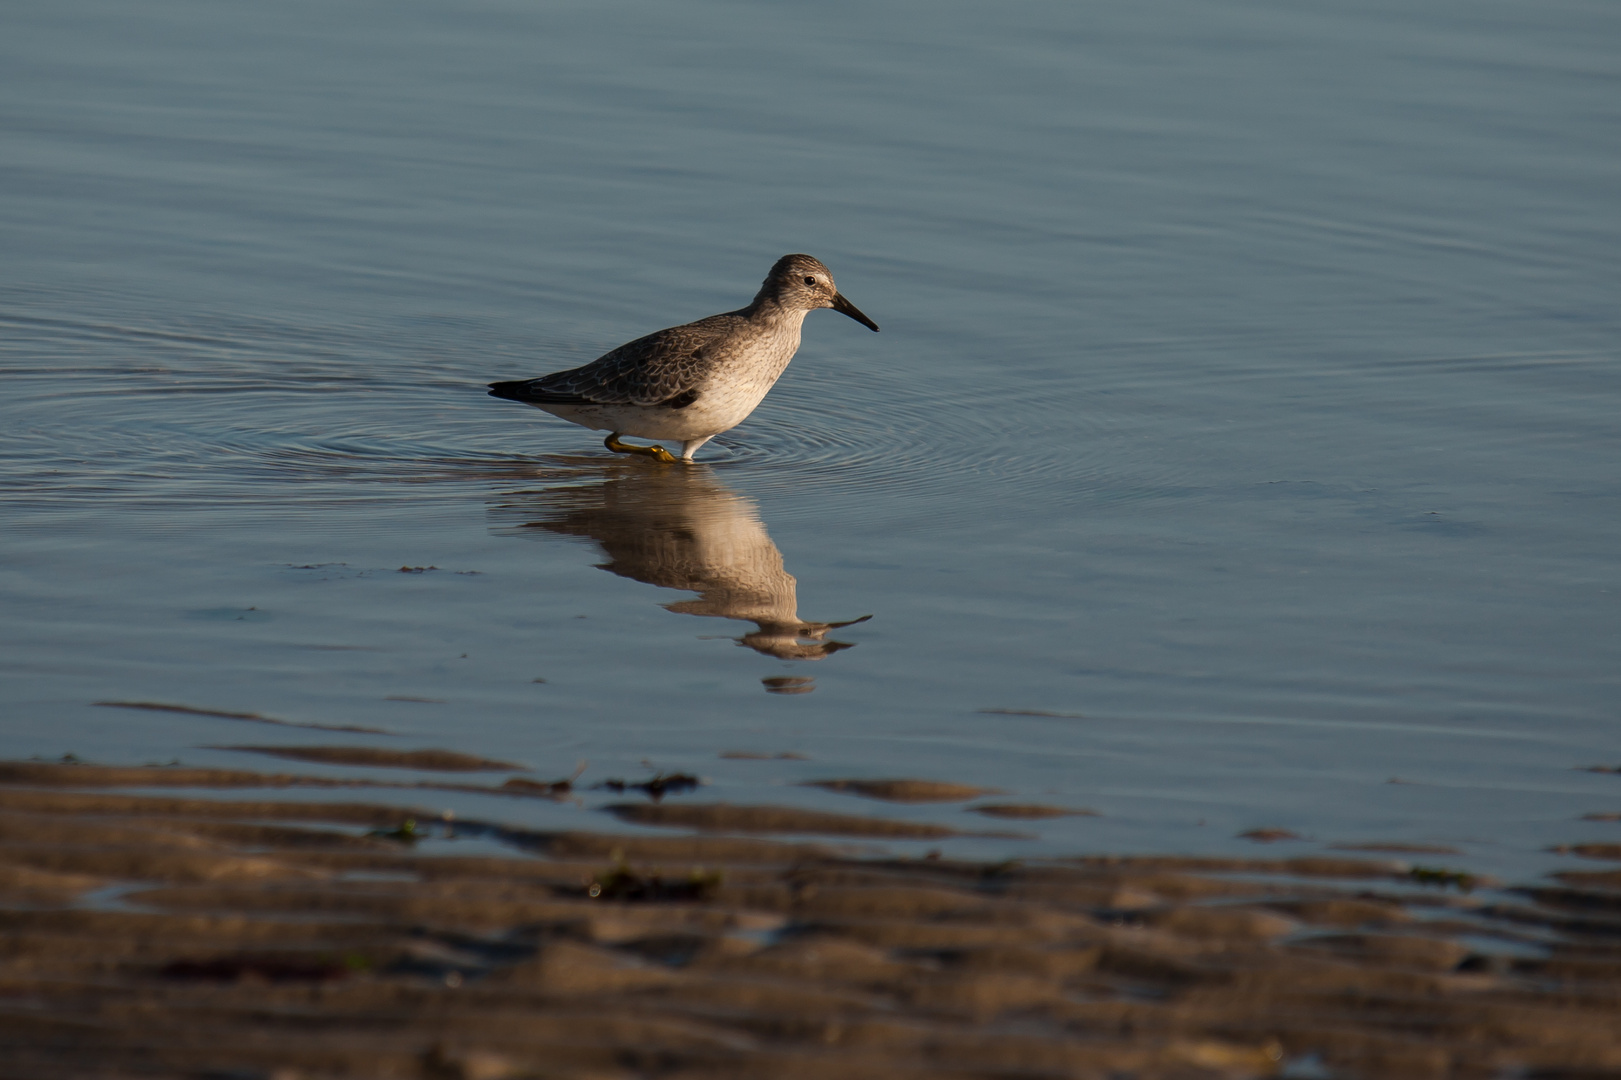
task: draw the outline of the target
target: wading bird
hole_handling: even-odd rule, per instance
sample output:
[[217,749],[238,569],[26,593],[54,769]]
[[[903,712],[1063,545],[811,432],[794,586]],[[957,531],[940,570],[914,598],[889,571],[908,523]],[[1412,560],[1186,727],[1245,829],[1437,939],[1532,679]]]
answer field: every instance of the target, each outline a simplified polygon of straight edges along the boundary
[[681,442],[681,460],[691,462],[695,451],[711,438],[736,426],[756,408],[798,350],[804,316],[817,308],[832,308],[878,332],[879,327],[838,292],[829,270],[817,258],[792,253],[778,260],[748,307],[660,331],[621,345],[588,365],[536,378],[490,384],[490,395],[527,404],[587,428],[610,431],[604,445],[614,452],[646,455],[667,463],[679,460],[662,446],[637,446],[621,442],[621,435]]

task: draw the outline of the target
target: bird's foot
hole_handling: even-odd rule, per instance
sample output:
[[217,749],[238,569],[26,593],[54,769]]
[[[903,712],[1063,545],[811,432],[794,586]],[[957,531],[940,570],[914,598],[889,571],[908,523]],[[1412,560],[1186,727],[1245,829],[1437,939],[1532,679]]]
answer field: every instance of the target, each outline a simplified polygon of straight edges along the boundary
[[625,443],[620,440],[617,432],[607,437],[604,444],[607,449],[617,453],[634,454],[647,456],[662,463],[676,463],[678,459],[662,446],[639,446]]

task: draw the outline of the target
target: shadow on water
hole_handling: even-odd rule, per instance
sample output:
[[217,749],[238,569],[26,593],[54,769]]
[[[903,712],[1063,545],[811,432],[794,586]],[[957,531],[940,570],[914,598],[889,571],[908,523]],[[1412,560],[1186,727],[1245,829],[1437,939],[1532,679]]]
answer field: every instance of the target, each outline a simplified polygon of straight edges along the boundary
[[[839,622],[803,621],[797,611],[797,585],[760,518],[756,504],[725,485],[707,467],[614,462],[567,470],[567,482],[541,490],[508,493],[494,511],[503,521],[497,531],[510,535],[559,535],[590,539],[609,557],[599,568],[642,583],[698,593],[697,598],[663,605],[671,612],[752,622],[758,629],[733,640],[762,654],[781,660],[819,661],[854,644],[826,638],[832,630],[866,621],[871,615]],[[779,679],[765,682],[803,686],[809,680]]]

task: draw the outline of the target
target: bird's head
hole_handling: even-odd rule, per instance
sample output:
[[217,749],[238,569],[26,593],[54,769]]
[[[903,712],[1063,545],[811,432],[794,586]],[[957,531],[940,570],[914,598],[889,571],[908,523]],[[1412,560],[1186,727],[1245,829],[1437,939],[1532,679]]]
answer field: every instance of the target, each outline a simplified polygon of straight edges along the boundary
[[880,329],[876,324],[840,294],[827,267],[815,258],[804,254],[789,254],[775,262],[762,287],[760,295],[787,309],[808,311],[820,308],[832,308],[865,325],[875,332]]

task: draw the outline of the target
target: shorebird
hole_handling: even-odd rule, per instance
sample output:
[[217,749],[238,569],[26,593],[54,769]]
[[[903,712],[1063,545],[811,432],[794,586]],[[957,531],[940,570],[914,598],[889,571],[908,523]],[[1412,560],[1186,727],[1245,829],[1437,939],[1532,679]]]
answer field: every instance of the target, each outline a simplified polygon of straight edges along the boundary
[[491,396],[522,402],[587,428],[610,431],[604,445],[613,452],[646,455],[665,463],[679,460],[662,446],[637,446],[621,442],[620,435],[680,441],[682,461],[692,462],[694,452],[711,438],[736,426],[755,409],[788,365],[800,344],[802,319],[812,310],[831,307],[877,332],[879,327],[838,292],[828,267],[809,255],[790,253],[777,261],[748,307],[660,331],[622,345],[589,364],[537,378],[489,384]]

